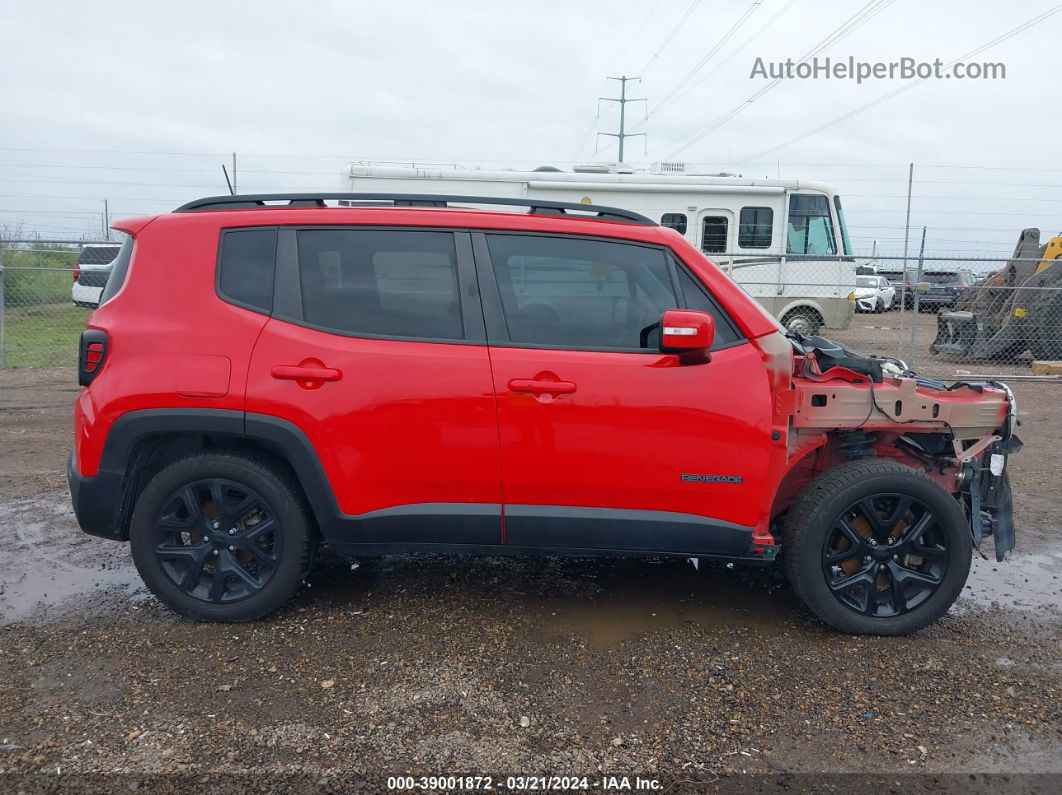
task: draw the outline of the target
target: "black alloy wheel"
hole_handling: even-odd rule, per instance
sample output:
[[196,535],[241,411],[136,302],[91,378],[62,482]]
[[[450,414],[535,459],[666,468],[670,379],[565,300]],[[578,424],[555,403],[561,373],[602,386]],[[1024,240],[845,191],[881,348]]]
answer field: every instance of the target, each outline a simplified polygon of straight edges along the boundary
[[283,548],[283,538],[276,515],[263,498],[248,486],[223,478],[211,478],[184,485],[170,495],[157,515],[155,554],[163,570],[174,584],[185,593],[203,601],[217,604],[239,600],[259,592],[274,574]]
[[947,540],[932,510],[922,502],[907,495],[893,493],[868,496],[853,503],[838,516],[824,542],[822,552],[822,571],[830,590],[842,605],[861,614],[876,617],[900,616],[926,602],[942,583],[948,567]]

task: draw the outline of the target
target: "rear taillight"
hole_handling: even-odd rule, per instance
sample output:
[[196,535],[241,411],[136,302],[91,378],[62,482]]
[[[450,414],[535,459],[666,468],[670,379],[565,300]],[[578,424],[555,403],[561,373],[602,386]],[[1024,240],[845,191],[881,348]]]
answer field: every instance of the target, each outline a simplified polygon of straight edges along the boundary
[[75,264],[73,272],[73,280],[75,283],[78,281],[80,274],[80,264]]
[[79,344],[78,373],[78,381],[81,386],[88,386],[103,367],[106,359],[109,347],[109,341],[107,333],[99,329],[88,329],[81,333]]

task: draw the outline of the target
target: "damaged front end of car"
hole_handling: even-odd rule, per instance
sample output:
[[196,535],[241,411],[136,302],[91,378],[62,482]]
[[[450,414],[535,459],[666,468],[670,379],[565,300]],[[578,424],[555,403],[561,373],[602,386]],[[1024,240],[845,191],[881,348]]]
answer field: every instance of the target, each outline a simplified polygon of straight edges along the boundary
[[866,356],[826,338],[791,336],[795,351],[791,450],[815,446],[817,472],[851,459],[876,456],[890,458],[920,470],[961,501],[969,518],[971,534],[976,547],[987,537],[993,537],[996,560],[1003,561],[1015,545],[1012,494],[1007,469],[1008,457],[1023,447],[1015,432],[1018,422],[1015,397],[1007,385],[997,381],[947,383],[918,375],[900,359]]

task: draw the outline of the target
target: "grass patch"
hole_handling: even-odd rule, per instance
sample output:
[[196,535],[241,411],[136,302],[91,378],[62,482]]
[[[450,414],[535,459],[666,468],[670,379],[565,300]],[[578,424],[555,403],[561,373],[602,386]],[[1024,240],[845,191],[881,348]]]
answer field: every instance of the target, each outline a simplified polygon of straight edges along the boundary
[[73,306],[67,298],[67,303],[60,303],[7,308],[5,314],[4,342],[7,367],[21,367],[76,366],[78,338],[92,309]]

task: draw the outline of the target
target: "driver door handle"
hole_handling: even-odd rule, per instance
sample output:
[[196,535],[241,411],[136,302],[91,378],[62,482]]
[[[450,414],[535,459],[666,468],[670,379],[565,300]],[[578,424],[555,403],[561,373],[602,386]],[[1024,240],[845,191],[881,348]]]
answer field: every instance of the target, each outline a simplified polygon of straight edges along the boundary
[[575,382],[528,379],[513,379],[508,382],[508,387],[511,392],[536,393],[546,393],[554,395],[569,394],[576,392],[576,386]]

